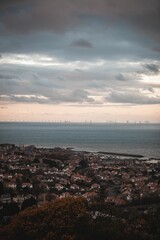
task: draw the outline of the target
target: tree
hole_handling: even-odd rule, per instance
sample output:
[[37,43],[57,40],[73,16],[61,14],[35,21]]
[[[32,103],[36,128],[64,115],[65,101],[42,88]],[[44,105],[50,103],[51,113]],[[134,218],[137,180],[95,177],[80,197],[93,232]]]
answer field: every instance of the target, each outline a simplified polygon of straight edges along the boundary
[[2,194],[4,190],[4,186],[2,181],[0,181],[0,196]]
[[62,199],[58,199],[51,203],[41,207],[37,208],[34,207],[21,212],[18,216],[16,216],[10,224],[2,229],[0,229],[0,239],[8,240],[12,240],[14,239],[19,240],[23,239],[24,240],[57,240],[75,239],[76,236],[83,233],[83,226],[86,225],[87,209],[86,201],[81,198],[66,198]]
[[83,159],[79,162],[79,166],[83,169],[88,167],[88,161],[84,159]]
[[[5,240],[43,240],[109,240],[107,239],[114,240],[135,240],[133,239],[144,240],[159,240],[160,229],[159,225],[160,217],[160,210],[158,209],[156,213],[147,216],[143,214],[143,218],[137,212],[135,217],[122,219],[121,210],[119,215],[114,215],[114,213],[109,211],[108,206],[101,208],[100,206],[99,210],[94,210],[90,208],[88,202],[82,198],[65,198],[63,199],[57,199],[49,204],[39,207],[34,207],[27,209],[14,217],[12,222],[7,226],[0,228],[0,239]],[[93,212],[97,213],[95,218]],[[131,211],[129,207],[127,211]]]
[[3,206],[3,215],[6,216],[12,216],[18,213],[19,213],[20,209],[18,205],[18,203],[14,202],[10,202],[12,203],[5,203]]
[[32,198],[25,199],[22,204],[21,210],[25,210],[25,209],[33,206],[37,204],[37,202],[35,198],[34,197],[30,197]]
[[21,182],[20,178],[16,178],[16,181],[17,187],[16,187],[19,192],[21,189]]

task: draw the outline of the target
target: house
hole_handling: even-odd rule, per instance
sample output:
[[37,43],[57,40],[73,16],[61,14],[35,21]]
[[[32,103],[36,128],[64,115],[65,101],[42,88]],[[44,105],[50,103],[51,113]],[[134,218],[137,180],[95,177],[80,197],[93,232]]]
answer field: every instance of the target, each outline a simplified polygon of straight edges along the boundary
[[22,183],[22,186],[20,187],[24,188],[28,188],[32,189],[33,187],[34,186],[30,183]]
[[100,189],[100,185],[96,183],[95,183],[91,185],[91,190],[99,190]]
[[94,191],[90,192],[87,192],[82,195],[83,197],[87,199],[87,201],[89,201],[94,198],[98,196],[96,192]]
[[0,201],[2,203],[10,203],[11,201],[11,194],[1,194]]
[[55,183],[55,189],[59,191],[63,190],[64,186],[63,188],[63,185],[57,183],[56,185]]
[[73,196],[69,193],[67,192],[62,193],[59,197],[60,198],[64,198]]
[[9,182],[5,184],[6,187],[12,189],[16,189],[17,188],[17,184],[13,182]]
[[24,197],[20,195],[16,195],[18,196],[13,197],[13,201],[18,203],[22,204],[23,200],[24,202]]

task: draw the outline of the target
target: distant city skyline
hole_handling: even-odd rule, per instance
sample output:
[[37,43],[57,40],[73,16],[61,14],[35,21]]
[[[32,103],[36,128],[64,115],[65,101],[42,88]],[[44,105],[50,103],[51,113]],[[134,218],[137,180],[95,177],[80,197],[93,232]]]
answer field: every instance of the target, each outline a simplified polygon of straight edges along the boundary
[[143,122],[147,121],[155,123],[160,122],[160,9],[159,0],[97,0],[30,0],[0,1],[0,121],[60,121],[83,122],[87,121],[100,122],[108,122],[112,121],[121,122]]
[[9,122],[22,123],[53,123],[57,124],[55,123],[70,124],[82,124],[80,123],[85,124],[160,124],[160,122],[155,122],[143,121],[145,122],[137,121],[132,122],[128,121],[121,122],[113,121],[104,121],[98,122],[90,120],[89,121],[85,120],[87,121],[72,121],[62,120],[64,121],[60,120],[55,121],[53,120],[38,120],[34,121],[33,119],[33,121],[29,120],[28,121],[22,120],[10,120],[6,121],[0,121],[0,123],[6,122],[5,123]]

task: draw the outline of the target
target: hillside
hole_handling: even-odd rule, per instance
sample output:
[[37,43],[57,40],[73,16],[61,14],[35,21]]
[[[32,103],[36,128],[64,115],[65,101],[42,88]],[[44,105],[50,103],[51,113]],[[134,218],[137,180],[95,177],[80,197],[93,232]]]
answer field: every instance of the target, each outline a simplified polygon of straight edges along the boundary
[[2,227],[0,230],[0,239],[5,240],[56,240],[100,240],[98,239],[105,240],[109,239],[112,240],[119,240],[123,239],[130,240],[134,239],[147,240],[159,239],[160,230],[159,221],[160,223],[159,211],[146,217],[143,217],[134,210],[130,210],[127,216],[124,215],[124,210],[107,205],[103,205],[99,203],[89,203],[82,198],[63,198],[65,199],[56,200],[49,204],[39,207],[35,207],[29,208],[19,213],[18,215],[14,216],[10,224]]

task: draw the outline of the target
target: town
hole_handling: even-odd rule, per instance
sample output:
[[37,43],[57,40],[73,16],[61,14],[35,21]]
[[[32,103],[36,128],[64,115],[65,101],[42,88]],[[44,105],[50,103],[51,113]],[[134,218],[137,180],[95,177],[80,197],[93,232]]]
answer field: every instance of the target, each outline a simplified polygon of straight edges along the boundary
[[103,153],[95,153],[91,152],[75,151],[71,149],[57,148],[37,148],[34,146],[16,146],[13,144],[0,144],[0,202],[1,206],[6,203],[16,202],[20,208],[25,200],[33,197],[39,206],[56,198],[61,198],[71,196],[81,196],[87,199],[87,201],[96,200],[100,200],[107,203],[108,202],[118,205],[124,205],[140,203],[154,203],[159,202],[160,196],[160,161],[157,159],[145,159],[132,156],[123,156],[111,155]]

